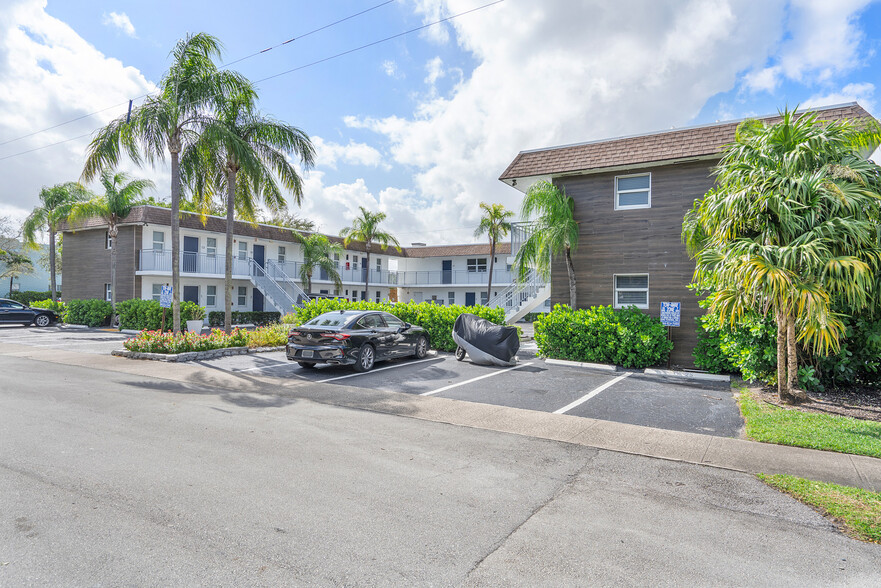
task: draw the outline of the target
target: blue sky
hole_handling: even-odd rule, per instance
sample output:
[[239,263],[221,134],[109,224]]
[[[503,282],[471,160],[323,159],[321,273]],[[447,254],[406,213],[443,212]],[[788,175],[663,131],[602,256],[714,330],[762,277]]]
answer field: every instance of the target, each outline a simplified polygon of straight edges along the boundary
[[[684,0],[650,3],[641,1],[507,0],[443,24],[257,84],[263,111],[305,130],[318,146],[318,165],[308,173],[303,208],[294,212],[316,221],[324,232],[336,233],[350,222],[360,204],[389,214],[388,227],[404,242],[468,242],[477,223],[479,201],[500,202],[516,210],[523,195],[495,179],[520,150],[638,133],[773,112],[787,105],[820,105],[856,100],[878,116],[881,3],[862,0],[820,1]],[[218,37],[226,47],[225,61],[232,61],[381,4],[382,0],[224,2],[0,0],[0,143],[106,108],[148,92],[167,67],[170,48],[188,32],[205,31]],[[257,81],[485,4],[491,0],[396,0],[351,19],[231,66]],[[40,187],[78,178],[87,137],[20,155],[16,154],[89,133],[125,109],[119,106],[79,121],[0,146],[0,214],[19,218],[34,206]],[[157,180],[157,198],[168,194],[168,170],[128,167],[127,172]]]

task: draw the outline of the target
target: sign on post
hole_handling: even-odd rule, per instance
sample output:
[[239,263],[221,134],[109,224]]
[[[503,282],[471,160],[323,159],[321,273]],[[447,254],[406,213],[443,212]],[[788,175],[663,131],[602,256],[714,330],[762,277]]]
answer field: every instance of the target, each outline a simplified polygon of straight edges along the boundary
[[664,326],[673,327],[680,327],[681,303],[679,302],[660,302],[660,320]]
[[163,285],[161,289],[160,296],[160,307],[165,308],[170,308],[172,305],[172,286],[168,285]]

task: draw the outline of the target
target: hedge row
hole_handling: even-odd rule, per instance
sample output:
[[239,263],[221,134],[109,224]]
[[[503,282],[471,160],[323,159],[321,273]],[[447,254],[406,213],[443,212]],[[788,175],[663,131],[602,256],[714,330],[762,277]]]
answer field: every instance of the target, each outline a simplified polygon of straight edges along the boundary
[[[279,312],[263,311],[232,311],[232,324],[236,325],[247,324],[253,324],[257,326],[262,326],[279,322],[281,316]],[[225,312],[221,311],[213,311],[208,314],[209,325],[213,327],[224,327],[224,322]]]
[[[51,292],[47,291],[21,291],[19,292],[11,292],[8,296],[8,298],[29,306],[36,301],[43,301],[49,299],[51,300]],[[60,289],[56,294],[58,298],[62,297]]]
[[301,324],[323,313],[341,310],[375,310],[388,312],[409,323],[420,326],[428,333],[432,348],[453,352],[457,347],[451,335],[456,318],[463,313],[470,313],[498,324],[504,324],[504,313],[502,309],[479,306],[439,305],[428,302],[417,303],[411,302],[405,303],[375,302],[361,301],[353,302],[340,299],[313,299],[302,308],[295,310],[296,324]]
[[[159,302],[154,300],[131,299],[116,303],[116,307],[119,318],[120,329],[133,330],[147,330],[153,331],[161,329],[162,309]],[[181,321],[194,320],[200,315],[204,316],[204,310],[196,303],[189,301],[181,301],[180,306]],[[166,312],[166,329],[171,329],[173,320],[171,309]]]
[[76,299],[69,301],[66,305],[66,310],[63,314],[62,319],[65,323],[84,325],[92,327],[96,327],[109,324],[113,308],[110,302],[100,299],[92,299],[82,300]]
[[652,317],[633,307],[617,310],[609,306],[603,306],[574,310],[565,305],[555,305],[552,311],[534,322],[535,341],[541,354],[551,358],[618,365],[629,368],[643,368],[665,363],[674,344],[667,339],[667,331],[658,318]]

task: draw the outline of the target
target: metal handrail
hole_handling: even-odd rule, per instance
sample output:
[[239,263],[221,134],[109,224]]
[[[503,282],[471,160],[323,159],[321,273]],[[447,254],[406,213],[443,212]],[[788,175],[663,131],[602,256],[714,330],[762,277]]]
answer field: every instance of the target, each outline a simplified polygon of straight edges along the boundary
[[[274,279],[267,275],[266,271],[251,257],[249,260],[249,274],[254,284],[260,287],[260,278],[263,278],[265,284],[270,284],[275,287],[290,304],[291,308],[298,306],[297,303]],[[281,310],[283,309],[273,298],[268,292],[263,292],[266,297],[270,298],[270,301]]]
[[[297,295],[298,300],[302,300],[303,303],[308,302],[311,300],[307,293],[291,278],[287,274],[280,266],[281,265],[271,259],[266,262],[268,268],[270,268],[273,274],[280,274],[281,277],[284,283],[289,284],[294,289],[294,293]],[[267,276],[271,279],[275,280],[275,275]],[[301,304],[296,304],[297,306],[301,306]]]

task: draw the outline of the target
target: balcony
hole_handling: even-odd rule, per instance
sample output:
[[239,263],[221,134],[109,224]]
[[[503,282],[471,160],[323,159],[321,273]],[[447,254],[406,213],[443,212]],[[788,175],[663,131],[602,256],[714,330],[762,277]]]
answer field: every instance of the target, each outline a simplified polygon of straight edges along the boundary
[[[223,276],[225,272],[225,256],[200,253],[182,252],[180,262],[180,271],[182,275],[191,275],[196,274],[200,275]],[[139,255],[139,261],[137,271],[150,273],[171,274],[172,270],[172,256],[169,250],[140,250]],[[247,278],[249,274],[248,259],[233,258],[233,276]]]
[[[397,277],[398,273],[385,270],[371,269],[368,282],[372,285],[394,287],[398,285]],[[350,264],[349,268],[338,268],[341,280],[345,284],[365,284],[365,267],[358,268],[358,264]],[[303,262],[288,261],[277,264],[285,273],[293,279],[299,280]],[[312,283],[333,283],[328,274],[317,267],[313,269],[312,278]]]
[[[489,272],[485,271],[449,270],[430,270],[426,271],[403,271],[397,272],[398,285],[404,287],[441,286],[445,285],[456,286],[467,285],[486,286],[488,282]],[[493,284],[501,286],[514,282],[512,272],[505,270],[493,270]]]

